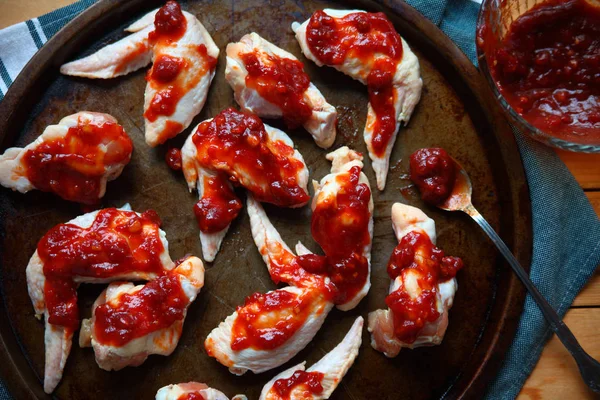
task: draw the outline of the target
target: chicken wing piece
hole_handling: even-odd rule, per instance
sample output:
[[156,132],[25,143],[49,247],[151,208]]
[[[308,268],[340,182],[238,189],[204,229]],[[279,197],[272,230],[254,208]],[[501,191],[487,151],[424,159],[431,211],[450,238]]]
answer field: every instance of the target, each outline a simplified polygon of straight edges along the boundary
[[395,357],[403,347],[413,348],[440,344],[444,336],[448,323],[448,311],[452,305],[457,286],[455,275],[463,265],[462,260],[457,257],[444,256],[444,252],[435,246],[435,223],[420,210],[404,204],[397,203],[392,206],[392,223],[399,243],[391,257],[387,267],[388,273],[393,280],[390,287],[390,294],[385,300],[390,309],[371,312],[368,318],[368,330],[372,333],[371,346],[389,357]]
[[147,75],[144,109],[146,142],[153,147],[163,143],[181,132],[188,127],[192,120],[202,109],[206,100],[208,90],[214,76],[219,50],[209,34],[195,16],[182,10],[177,2],[171,0],[158,10],[152,11],[126,29],[134,33],[115,43],[103,48],[89,56],[63,65],[60,72],[66,75],[105,79],[127,74],[145,66],[152,61],[153,65]]
[[296,400],[320,400],[329,398],[353,363],[358,354],[362,339],[363,317],[358,317],[342,341],[332,350],[306,371],[304,362],[289,369],[276,376],[264,386],[259,400],[283,400],[287,399]]
[[320,183],[313,181],[315,192],[311,206],[313,211],[311,226],[313,237],[322,248],[333,267],[330,275],[333,282],[338,288],[343,296],[336,301],[338,309],[345,311],[354,308],[367,293],[370,287],[370,271],[371,245],[373,233],[373,202],[368,180],[362,171],[362,155],[345,146],[325,156],[332,162],[331,173],[322,178]]
[[308,179],[308,170],[300,153],[294,149],[294,144],[284,132],[263,124],[259,118],[252,114],[239,112],[232,108],[227,108],[212,119],[202,122],[187,139],[181,151],[182,157],[182,169],[190,191],[197,187],[200,199],[194,209],[201,233],[200,237],[202,244],[205,260],[212,261],[232,220],[236,218],[242,206],[241,202],[233,192],[231,183],[245,187],[260,201],[272,203],[284,207],[299,207],[307,203],[309,199],[307,187]]
[[227,63],[225,73],[226,79],[233,89],[237,103],[245,110],[266,118],[283,118],[289,128],[294,128],[301,125],[309,132],[320,147],[327,148],[335,142],[337,113],[335,107],[329,104],[317,88],[311,83],[302,63],[293,55],[271,43],[254,32],[242,37],[239,42],[227,44]]
[[204,284],[204,266],[199,258],[190,256],[180,262],[173,270],[143,285],[134,286],[130,283],[112,283],[99,297],[94,304],[91,319],[83,321],[79,339],[81,347],[88,346],[93,347],[97,364],[104,370],[119,370],[127,366],[139,366],[152,354],[168,356],[175,350],[180,337],[188,306],[194,301]]
[[0,185],[22,193],[35,189],[54,193],[64,199],[85,204],[97,204],[105,194],[107,182],[116,179],[130,161],[133,148],[130,138],[115,118],[107,114],[84,111],[65,117],[56,125],[49,125],[35,141],[24,148],[8,148],[0,158]]
[[320,66],[327,65],[336,69],[368,86],[369,100],[367,120],[364,132],[364,137],[376,176],[378,189],[383,190],[385,186],[390,156],[400,125],[408,122],[421,95],[422,82],[418,60],[407,44],[398,34],[391,23],[383,13],[369,13],[359,10],[338,10],[326,9],[317,11],[308,20],[301,24],[294,22],[292,28],[305,56]]
[[46,322],[45,334],[46,356],[44,387],[45,393],[51,393],[61,379],[63,369],[71,347],[71,338],[79,323],[76,288],[80,282],[103,283],[118,280],[150,280],[172,269],[174,265],[168,253],[168,244],[165,234],[159,227],[160,223],[155,212],[150,211],[140,214],[129,210],[112,208],[96,211],[82,215],[64,224],[58,225],[50,230],[40,241],[26,269],[28,290],[37,318],[43,315]]
[[265,294],[255,293],[247,298],[244,306],[238,307],[236,311],[211,332],[205,341],[205,346],[207,353],[229,369],[232,374],[241,375],[250,370],[257,374],[278,367],[291,359],[309,343],[320,328],[333,305],[321,291],[310,288],[298,288],[289,286]]
[[[188,383],[172,384],[159,389],[154,400],[196,400],[200,399],[209,400],[229,400],[228,397],[218,390],[211,388],[204,383],[192,382],[186,382]],[[232,400],[247,400],[246,396],[242,395],[237,395],[232,398]]]

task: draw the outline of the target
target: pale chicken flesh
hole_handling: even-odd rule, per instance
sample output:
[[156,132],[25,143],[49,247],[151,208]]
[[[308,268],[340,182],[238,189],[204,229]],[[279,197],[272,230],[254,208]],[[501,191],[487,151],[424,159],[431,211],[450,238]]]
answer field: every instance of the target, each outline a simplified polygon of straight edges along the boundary
[[[207,204],[207,214],[222,215],[211,203],[211,198],[228,197],[228,208],[232,202],[238,209],[230,212],[233,220],[241,207],[241,203],[233,191],[232,182],[247,189],[262,201],[271,203],[284,207],[301,207],[308,201],[308,170],[301,154],[294,148],[294,144],[287,134],[282,131],[262,123],[255,115],[242,113],[232,109],[225,109],[214,118],[205,121],[198,125],[187,139],[181,150],[182,168],[189,190],[198,189],[199,204]],[[229,227],[229,223],[220,225],[217,229],[204,229],[200,224],[200,238],[204,259],[209,262],[214,260]],[[277,170],[268,176],[262,169],[255,166],[264,164],[260,157],[279,160],[271,166]],[[258,145],[260,150],[252,161],[245,157],[238,156],[238,149],[254,151]],[[282,199],[280,189],[295,194],[288,199]],[[248,128],[249,124],[255,124],[255,131]],[[228,141],[227,137],[234,137],[237,142]],[[238,129],[239,133],[230,133],[234,129]],[[216,153],[215,148],[225,149]],[[213,135],[208,139],[207,131]]]
[[[188,306],[194,301],[204,284],[204,268],[201,260],[193,255],[183,260],[172,270],[145,285],[134,286],[133,284],[120,282],[110,284],[94,303],[91,318],[83,321],[79,341],[81,347],[93,347],[98,366],[106,371],[119,370],[127,366],[139,366],[152,354],[167,356],[174,351],[180,338]],[[165,322],[146,321],[143,312],[149,312],[158,319],[166,313],[175,313],[176,315]],[[113,315],[128,315],[128,319],[102,317],[111,311]],[[140,327],[151,322],[151,327],[139,333]],[[139,311],[140,304],[147,304],[150,310]],[[169,296],[177,298],[178,304],[171,304]],[[173,296],[172,292],[180,292],[178,296]],[[118,336],[109,334],[118,331]],[[99,308],[103,311],[98,313]]]
[[[233,374],[244,374],[248,369],[258,374],[281,365],[293,357],[310,342],[319,329],[330,310],[336,305],[342,310],[353,309],[366,294],[370,286],[370,268],[369,264],[372,234],[372,219],[373,205],[367,178],[360,172],[362,167],[361,155],[345,147],[327,155],[332,162],[332,173],[326,176],[320,185],[316,184],[318,193],[313,203],[315,209],[332,205],[346,211],[348,206],[343,199],[349,198],[358,209],[359,217],[354,218],[352,210],[349,214],[324,212],[328,215],[334,215],[337,221],[324,221],[327,225],[331,222],[341,223],[340,236],[349,231],[352,238],[357,238],[357,243],[345,243],[345,249],[361,262],[362,269],[353,269],[354,264],[347,264],[345,269],[334,263],[344,258],[323,244],[327,256],[314,255],[300,243],[296,247],[298,256],[292,252],[270,221],[261,205],[252,195],[248,194],[247,205],[253,238],[274,282],[284,282],[292,285],[264,294],[256,293],[246,299],[246,303],[211,332],[204,344],[208,354],[227,367]],[[348,220],[361,229],[353,231],[342,225]]]
[[[62,377],[63,369],[71,348],[71,339],[78,326],[76,288],[79,283],[106,283],[119,280],[151,280],[172,269],[174,264],[169,255],[166,236],[157,223],[141,214],[125,209],[106,209],[84,214],[64,224],[60,224],[48,232],[41,240],[26,269],[28,290],[37,318],[45,317],[45,344],[46,350],[44,380],[44,389],[46,393],[52,393]],[[145,257],[146,253],[142,251],[137,256],[143,258],[139,264],[133,263],[131,269],[119,270],[119,263],[111,260],[119,254],[107,255],[108,248],[114,245],[125,246],[126,250],[121,247],[122,251],[131,252],[153,242],[158,250],[151,255],[153,268],[148,268]],[[56,285],[68,287],[70,296],[65,298],[57,297],[53,294],[48,305],[47,289]],[[121,228],[132,229],[140,240],[135,247],[127,246],[127,236]],[[74,262],[62,261],[51,262],[52,259],[60,258],[61,254],[72,254]],[[71,317],[68,321],[61,317],[61,313]],[[80,246],[84,239],[88,240],[86,246]],[[81,259],[87,260],[87,265],[82,266]],[[104,241],[98,242],[99,233]]]
[[9,148],[0,157],[0,185],[24,193],[36,189],[54,193],[67,200],[88,204],[98,203],[105,193],[107,182],[116,179],[130,161],[133,148],[131,140],[115,118],[107,114],[83,111],[64,117],[57,125],[49,125],[35,141],[23,148]]
[[[362,342],[362,330],[364,321],[362,317],[358,317],[342,341],[337,346],[309,368],[305,370],[305,362],[288,369],[279,374],[272,379],[263,387],[259,400],[321,400],[328,399],[339,384],[356,359]],[[307,386],[307,382],[311,382],[311,387]]]
[[303,66],[294,55],[280,48],[253,32],[242,37],[239,42],[229,43],[226,48],[227,60],[225,75],[226,79],[234,91],[235,100],[241,108],[265,118],[284,118],[290,128],[300,124],[311,134],[318,146],[328,148],[335,142],[337,113],[335,108],[327,102],[322,94],[309,80],[303,70]]
[[[458,288],[456,278],[453,277],[436,283],[434,304],[439,317],[432,321],[427,321],[410,340],[405,341],[399,338],[396,333],[396,324],[404,321],[395,321],[394,312],[390,309],[371,312],[368,317],[368,330],[371,334],[371,344],[373,348],[384,353],[388,357],[396,357],[403,347],[412,348],[437,345],[441,343],[448,325],[448,311],[452,307],[455,293]],[[435,225],[434,221],[417,208],[399,203],[395,203],[392,207],[392,225],[398,241],[416,232],[424,235],[434,244],[436,239]],[[392,281],[389,292],[405,294],[409,301],[420,299],[425,293],[425,289],[421,287],[421,276],[417,268],[406,268]],[[416,263],[421,259],[428,263],[429,256],[416,249],[415,254]]]
[[[378,190],[383,190],[385,186],[391,152],[401,124],[408,122],[421,96],[422,82],[418,60],[408,45],[394,30],[392,25],[382,13],[374,14],[359,10],[340,10],[326,9],[315,12],[311,18],[301,24],[294,21],[292,28],[305,56],[320,66],[328,65],[369,86],[370,98],[364,136],[376,177]],[[336,36],[345,52],[339,52],[326,42]],[[381,78],[390,74],[382,84]],[[316,32],[322,36],[311,35]],[[371,22],[368,18],[373,18],[375,22]],[[351,49],[356,46],[359,50]]]
[[65,64],[61,68],[61,73],[67,75],[106,79],[123,75],[143,67],[152,62],[153,66],[148,73],[144,104],[145,134],[146,142],[153,147],[163,143],[186,129],[204,106],[210,85],[214,76],[219,50],[210,35],[196,17],[187,12],[181,11],[179,4],[170,0],[165,6],[148,14],[127,29],[134,33],[84,58]]
[[[188,398],[184,396],[200,395],[200,398],[206,400],[230,400],[225,394],[218,390],[210,387],[204,383],[194,382],[186,382],[188,383],[173,384],[163,387],[156,392],[155,400],[178,400],[182,398]],[[231,400],[247,400],[246,396],[242,395],[235,395]]]

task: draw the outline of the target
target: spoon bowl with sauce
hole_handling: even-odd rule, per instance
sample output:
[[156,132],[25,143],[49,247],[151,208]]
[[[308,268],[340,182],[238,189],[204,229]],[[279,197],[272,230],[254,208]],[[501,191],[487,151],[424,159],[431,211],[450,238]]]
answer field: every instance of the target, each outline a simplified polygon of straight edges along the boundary
[[477,24],[477,54],[480,68],[505,114],[514,125],[535,139],[558,148],[583,152],[600,152],[600,0],[483,0]]
[[410,156],[410,177],[419,190],[424,201],[446,211],[462,211],[471,217],[485,232],[500,251],[537,304],[552,329],[576,361],[582,377],[585,382],[593,391],[600,393],[600,364],[584,351],[570,330],[564,323],[533,283],[526,272],[500,237],[473,205],[471,200],[472,192],[472,183],[464,168],[444,150],[440,148],[419,149]]

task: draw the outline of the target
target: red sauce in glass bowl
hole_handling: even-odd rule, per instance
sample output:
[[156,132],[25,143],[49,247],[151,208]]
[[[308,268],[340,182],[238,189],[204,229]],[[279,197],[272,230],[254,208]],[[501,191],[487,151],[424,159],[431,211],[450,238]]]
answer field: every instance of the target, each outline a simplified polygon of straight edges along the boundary
[[257,91],[264,99],[280,108],[287,126],[293,128],[300,126],[312,115],[312,110],[303,97],[310,84],[310,79],[304,71],[303,64],[299,61],[280,57],[255,50],[254,52],[240,55],[248,73],[245,79],[247,86]]
[[456,175],[456,170],[455,163],[445,150],[440,148],[426,148],[415,151],[410,157],[410,178],[420,191],[421,197],[425,202],[435,205],[439,204],[445,201],[452,192],[454,186]]
[[308,46],[317,59],[326,65],[335,66],[344,63],[347,57],[360,60],[363,65],[367,66],[373,64],[368,75],[365,79],[368,86],[370,103],[376,116],[373,131],[372,147],[375,154],[379,156],[383,155],[387,146],[396,129],[396,112],[394,106],[395,98],[392,83],[397,66],[402,59],[403,49],[401,38],[394,28],[392,24],[383,13],[367,13],[363,12],[353,13],[341,18],[334,18],[319,10],[312,15],[307,26],[306,34]]
[[43,270],[46,279],[44,289],[46,305],[49,313],[48,323],[77,329],[79,321],[76,290],[78,284],[72,280],[75,275],[103,279],[132,272],[142,272],[160,274],[164,272],[160,256],[164,249],[159,232],[160,221],[155,211],[147,211],[139,216],[134,212],[111,208],[100,210],[89,228],[84,228],[71,224],[60,224],[51,229],[38,243],[37,252],[44,265]]
[[534,7],[515,20],[500,43],[495,43],[486,24],[478,30],[478,45],[485,51],[491,75],[499,90],[511,107],[533,126],[550,135],[561,139],[593,143],[600,143],[600,7],[595,7],[583,0],[549,0]]
[[95,340],[103,344],[121,347],[132,340],[171,326],[176,322],[184,319],[185,311],[189,301],[181,286],[178,275],[174,273],[169,273],[149,282],[139,291],[135,293],[125,293],[107,303],[99,305],[95,310],[94,334]]
[[[60,137],[43,143],[27,151],[23,157],[27,178],[37,189],[47,192],[53,192],[64,199],[88,205],[97,204],[100,198],[101,184],[106,168],[113,164],[129,163],[133,149],[131,140],[119,124],[109,121],[99,123],[94,120],[84,123],[80,120],[78,125],[70,128],[64,137]],[[108,150],[101,149],[102,144],[113,143]]]
[[[272,391],[278,395],[278,399],[290,399],[290,393],[300,387],[301,387],[304,395],[309,394],[313,394],[317,395],[323,393],[323,387],[321,383],[324,377],[324,374],[316,371],[310,372],[299,370],[294,372],[291,377],[279,379],[275,381],[272,387]],[[307,396],[304,398],[310,398],[313,396]]]
[[437,285],[455,277],[457,272],[464,266],[461,259],[457,257],[445,256],[443,251],[435,246],[426,234],[414,230],[404,236],[393,252],[388,263],[387,270],[389,277],[394,280],[404,272],[409,270],[418,276],[418,285],[421,292],[416,298],[411,297],[407,291],[401,288],[389,294],[386,298],[386,303],[393,312],[394,324],[394,332],[397,338],[406,343],[413,343],[426,323],[436,322],[440,315],[437,309]]

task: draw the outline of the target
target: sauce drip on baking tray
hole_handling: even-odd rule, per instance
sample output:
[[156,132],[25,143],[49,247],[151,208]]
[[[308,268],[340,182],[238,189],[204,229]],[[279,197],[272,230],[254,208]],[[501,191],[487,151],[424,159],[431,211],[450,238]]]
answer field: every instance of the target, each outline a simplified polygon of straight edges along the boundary
[[309,48],[318,60],[324,64],[331,66],[339,65],[345,62],[347,58],[359,59],[363,65],[370,65],[370,72],[364,79],[368,86],[370,103],[376,116],[373,128],[373,134],[372,145],[374,153],[379,156],[383,155],[388,144],[396,130],[396,112],[394,107],[395,97],[393,87],[393,81],[397,66],[402,58],[403,52],[402,41],[392,24],[383,13],[367,13],[363,12],[353,13],[340,18],[334,18],[319,10],[314,13],[310,19],[306,31],[306,36]]

